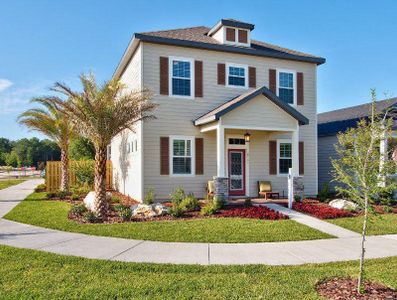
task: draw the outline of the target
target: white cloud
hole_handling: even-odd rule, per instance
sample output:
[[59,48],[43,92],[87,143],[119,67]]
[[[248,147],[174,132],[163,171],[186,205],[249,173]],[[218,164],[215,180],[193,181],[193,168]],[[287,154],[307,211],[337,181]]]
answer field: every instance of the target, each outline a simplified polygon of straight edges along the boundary
[[13,82],[9,81],[11,80],[5,79],[1,79],[0,77],[0,92],[1,92],[5,90],[13,85]]

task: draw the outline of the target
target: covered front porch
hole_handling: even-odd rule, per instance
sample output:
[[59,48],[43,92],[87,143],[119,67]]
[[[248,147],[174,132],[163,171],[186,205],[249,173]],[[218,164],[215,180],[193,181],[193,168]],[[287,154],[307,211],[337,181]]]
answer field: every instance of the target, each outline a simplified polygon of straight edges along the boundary
[[258,181],[269,181],[273,190],[278,192],[280,198],[286,198],[288,194],[288,171],[291,167],[293,175],[298,176],[300,172],[300,154],[304,148],[300,147],[299,134],[299,129],[301,125],[307,124],[308,120],[288,104],[283,103],[272,93],[267,89],[261,88],[236,98],[228,102],[196,120],[195,125],[200,127],[201,132],[212,136],[216,143],[216,172],[213,176],[215,184],[215,194],[228,198],[258,197]]

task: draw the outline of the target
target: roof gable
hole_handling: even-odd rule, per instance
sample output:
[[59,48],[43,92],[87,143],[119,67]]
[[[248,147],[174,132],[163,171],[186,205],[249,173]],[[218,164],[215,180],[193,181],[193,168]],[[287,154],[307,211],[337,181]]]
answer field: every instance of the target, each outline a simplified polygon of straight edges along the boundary
[[263,86],[236,97],[228,101],[195,120],[194,123],[196,125],[202,125],[214,121],[219,120],[220,117],[242,105],[247,102],[253,99],[257,96],[262,94],[268,99],[298,121],[300,125],[304,125],[309,124],[309,120],[294,108],[290,105],[283,102],[271,91],[267,87]]

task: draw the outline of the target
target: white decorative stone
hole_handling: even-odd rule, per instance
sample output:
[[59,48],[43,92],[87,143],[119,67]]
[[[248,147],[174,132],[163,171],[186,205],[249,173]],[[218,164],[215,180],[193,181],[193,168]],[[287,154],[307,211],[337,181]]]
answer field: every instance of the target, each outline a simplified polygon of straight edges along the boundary
[[331,207],[340,209],[351,210],[356,210],[358,206],[354,203],[350,201],[343,199],[335,199],[331,201],[330,200],[329,204]]
[[[95,191],[90,191],[86,196],[83,201],[84,204],[88,210],[94,211]],[[112,195],[111,192],[107,192],[106,195],[106,197],[108,201],[110,200]]]
[[164,214],[168,211],[166,207],[165,207],[161,204],[157,203],[157,204],[148,205],[144,204],[139,204],[131,206],[132,214],[133,216],[150,217],[159,216]]

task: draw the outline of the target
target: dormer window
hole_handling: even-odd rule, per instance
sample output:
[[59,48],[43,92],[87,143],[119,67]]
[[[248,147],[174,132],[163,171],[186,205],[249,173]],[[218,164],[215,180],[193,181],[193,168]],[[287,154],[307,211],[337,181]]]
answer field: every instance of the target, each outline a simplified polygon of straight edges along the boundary
[[220,43],[230,45],[241,46],[246,47],[250,47],[250,32],[254,29],[254,25],[247,23],[229,19],[223,19],[215,25],[207,34],[220,42]]

